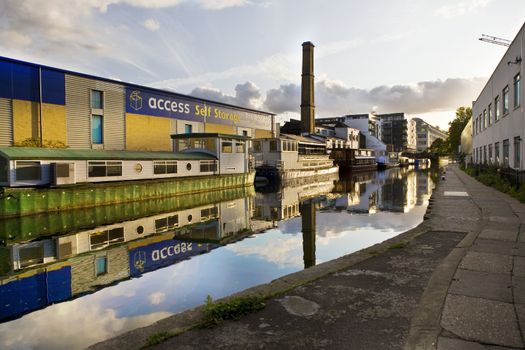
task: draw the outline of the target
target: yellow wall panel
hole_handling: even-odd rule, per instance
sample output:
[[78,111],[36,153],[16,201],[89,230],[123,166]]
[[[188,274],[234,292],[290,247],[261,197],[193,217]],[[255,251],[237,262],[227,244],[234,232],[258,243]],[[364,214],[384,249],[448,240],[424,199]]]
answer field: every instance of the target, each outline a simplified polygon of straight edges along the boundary
[[214,124],[210,123],[206,123],[205,126],[205,132],[212,133],[234,134],[236,134],[235,131],[234,127],[232,125]]
[[39,104],[36,102],[19,100],[13,99],[12,102],[13,124],[13,139],[16,144],[30,138],[39,139]]
[[66,111],[65,106],[61,105],[51,104],[43,104],[42,108],[43,120],[43,125],[42,129],[43,131],[43,139],[47,141],[67,143],[67,138]]
[[273,137],[272,132],[271,130],[255,129],[255,138],[271,138]]
[[126,149],[129,150],[165,151],[172,151],[171,130],[171,120],[168,118],[149,116],[136,114],[128,114],[126,116]]

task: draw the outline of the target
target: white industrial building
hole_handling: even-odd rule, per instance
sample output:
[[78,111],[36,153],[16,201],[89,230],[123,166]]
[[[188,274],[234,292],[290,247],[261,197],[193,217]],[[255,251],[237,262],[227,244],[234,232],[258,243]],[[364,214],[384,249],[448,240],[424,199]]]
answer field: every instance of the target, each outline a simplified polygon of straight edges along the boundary
[[415,124],[416,148],[417,152],[422,152],[427,150],[432,144],[435,140],[439,139],[445,140],[447,137],[447,133],[432,125],[419,118],[412,118],[411,122]]
[[473,143],[472,156],[474,164],[491,164],[504,167],[508,167],[518,170],[524,170],[523,153],[523,140],[525,133],[525,124],[523,104],[524,96],[521,80],[523,76],[524,68],[523,55],[525,24],[520,30],[501,60],[477,99],[473,104],[472,125]]

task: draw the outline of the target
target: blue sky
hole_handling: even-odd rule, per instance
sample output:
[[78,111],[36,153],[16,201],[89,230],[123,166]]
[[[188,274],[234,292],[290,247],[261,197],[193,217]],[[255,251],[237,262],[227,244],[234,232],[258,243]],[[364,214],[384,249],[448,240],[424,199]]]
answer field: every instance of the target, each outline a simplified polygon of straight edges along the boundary
[[66,2],[58,0],[0,0],[0,53],[5,56],[176,91],[278,113],[281,121],[297,115],[300,103],[301,43],[308,40],[315,44],[316,110],[319,117],[368,112],[375,110],[379,113],[402,112],[421,117],[444,128],[453,117],[455,108],[461,105],[468,105],[476,98],[505,51],[504,47],[484,43],[477,40],[483,33],[512,40],[524,23],[525,0],[400,0],[396,1],[376,0],[362,1],[334,0],[70,0]]

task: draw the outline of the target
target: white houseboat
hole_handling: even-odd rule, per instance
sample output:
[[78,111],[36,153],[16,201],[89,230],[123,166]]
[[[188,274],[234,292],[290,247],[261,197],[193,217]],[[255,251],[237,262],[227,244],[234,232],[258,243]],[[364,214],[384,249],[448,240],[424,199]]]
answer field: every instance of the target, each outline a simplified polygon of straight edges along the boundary
[[277,178],[282,180],[286,180],[303,177],[337,173],[339,169],[330,158],[326,149],[326,143],[318,141],[310,137],[294,135],[282,134],[276,138],[254,139],[252,152],[254,157],[256,173],[256,177]]
[[0,187],[30,187],[70,185],[80,183],[113,182],[117,181],[158,179],[241,174],[249,173],[248,137],[213,133],[173,134],[173,152],[119,151],[84,149],[54,149],[15,147],[0,148]]

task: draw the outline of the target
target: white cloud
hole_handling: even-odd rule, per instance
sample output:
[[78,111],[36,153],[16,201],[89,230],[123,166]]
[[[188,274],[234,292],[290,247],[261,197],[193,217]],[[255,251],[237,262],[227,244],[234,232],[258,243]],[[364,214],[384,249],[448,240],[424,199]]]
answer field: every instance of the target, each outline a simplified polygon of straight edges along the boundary
[[166,294],[161,292],[157,292],[150,294],[148,297],[149,302],[153,305],[158,305],[165,301],[166,297]]
[[157,31],[160,29],[160,25],[159,22],[151,18],[149,18],[143,22],[143,25],[147,30],[152,31]]
[[[173,314],[166,312],[160,312],[128,317],[119,317],[115,310],[106,308],[96,304],[89,304],[80,299],[53,305],[43,310],[37,311],[27,315],[20,319],[0,325],[0,348],[9,349],[64,349],[82,348],[124,332],[148,325]],[[75,327],[71,327],[74,323]]]
[[[424,81],[409,85],[379,86],[369,90],[361,89],[347,86],[342,82],[325,79],[316,81],[315,87],[317,115],[341,115],[355,113],[367,113],[376,109],[378,113],[401,112],[413,114],[452,110],[463,105],[470,105],[486,82],[485,78],[451,78],[446,80]],[[297,83],[282,84],[279,88],[271,89],[267,92],[264,107],[275,113],[293,112],[299,110],[300,102],[300,87]]]
[[190,95],[211,100],[254,109],[261,107],[262,103],[260,90],[253,82],[248,81],[243,84],[237,84],[235,88],[235,96],[232,96],[225,94],[218,89],[210,87],[202,87],[193,89]]
[[448,19],[460,16],[468,13],[480,8],[486,7],[492,0],[465,0],[463,1],[453,1],[453,3],[445,5],[437,9],[436,12],[437,15]]
[[200,3],[201,8],[208,10],[219,10],[230,7],[236,7],[243,6],[251,4],[251,1],[245,0],[199,0],[199,5]]

